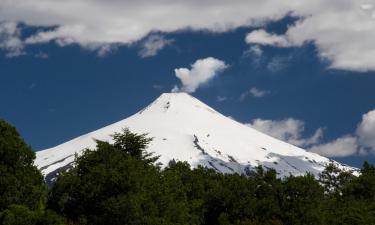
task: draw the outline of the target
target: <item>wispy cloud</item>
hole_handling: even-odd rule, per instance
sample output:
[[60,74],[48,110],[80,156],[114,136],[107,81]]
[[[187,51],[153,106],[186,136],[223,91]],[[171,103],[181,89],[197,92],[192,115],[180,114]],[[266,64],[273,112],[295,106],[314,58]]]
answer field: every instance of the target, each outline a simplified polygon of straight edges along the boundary
[[28,88],[31,90],[32,89],[36,88],[37,84],[35,83],[31,83]]
[[157,53],[167,46],[172,44],[175,41],[172,39],[167,39],[163,36],[154,34],[154,35],[149,36],[146,40],[142,42],[140,51],[138,53],[140,57],[144,58],[151,57],[157,55]]
[[152,87],[154,89],[159,90],[163,89],[163,86],[158,84],[153,84]]
[[276,73],[274,72],[278,72],[288,67],[292,59],[292,55],[287,55],[289,56],[278,56],[272,57],[270,61],[267,63],[266,68],[270,71]]
[[246,51],[244,51],[243,55],[246,56],[255,56],[255,58],[258,58],[262,56],[263,55],[263,51],[261,47],[258,45],[254,45],[250,46]]
[[226,98],[228,97],[222,96],[217,96],[216,99],[217,102],[222,102],[228,99]]
[[244,101],[246,98],[251,97],[260,98],[265,96],[271,93],[270,91],[266,90],[262,90],[255,87],[253,87],[248,90],[247,90],[240,95],[239,99],[240,101]]
[[[19,26],[18,28],[17,23],[11,22],[1,22],[0,20],[0,49],[4,49],[7,53],[6,52],[6,57],[10,57],[9,58],[18,56],[23,55],[25,54],[23,41],[22,41],[20,35],[21,37]],[[1,8],[1,3],[0,6]]]
[[49,55],[47,53],[43,52],[39,52],[36,54],[35,55],[36,58],[44,59],[48,59],[49,57]]
[[248,49],[244,51],[242,57],[245,58],[251,58],[252,60],[253,65],[257,67],[261,65],[263,57],[263,52],[262,48],[258,45],[253,45],[248,48]]

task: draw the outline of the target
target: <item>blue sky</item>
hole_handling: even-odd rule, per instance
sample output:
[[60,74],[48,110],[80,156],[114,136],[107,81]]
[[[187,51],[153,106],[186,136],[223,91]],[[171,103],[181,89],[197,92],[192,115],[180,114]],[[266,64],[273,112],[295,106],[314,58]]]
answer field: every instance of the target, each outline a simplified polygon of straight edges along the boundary
[[[344,60],[338,54],[328,57],[322,57],[322,46],[319,46],[319,39],[298,44],[285,42],[284,33],[300,19],[285,15],[277,19],[256,25],[240,26],[220,32],[205,30],[183,29],[171,32],[150,32],[130,44],[107,44],[93,47],[82,44],[79,40],[63,44],[55,40],[22,45],[21,47],[9,47],[0,44],[0,117],[15,125],[27,142],[36,150],[48,148],[132,115],[155,99],[162,93],[171,91],[174,86],[183,87],[181,81],[176,75],[175,68],[185,68],[192,72],[191,66],[198,60],[210,57],[226,64],[225,68],[214,70],[210,79],[201,82],[191,94],[225,115],[258,128],[275,136],[354,166],[360,166],[365,159],[375,164],[371,139],[375,134],[371,121],[372,114],[362,119],[363,115],[375,109],[375,73],[372,64],[365,64],[359,55],[353,61],[358,59],[359,63],[346,63],[349,56]],[[0,30],[0,43],[9,40],[9,36],[15,36],[22,41],[32,34],[55,29],[55,26],[17,24],[17,34]],[[256,36],[249,41],[245,41],[247,35],[264,29],[267,35]],[[337,145],[337,139],[349,137],[357,143],[345,142]],[[327,143],[334,151],[325,154]],[[353,148],[348,150],[343,154],[341,148]],[[268,130],[276,126],[277,133]],[[314,133],[318,138],[313,140]],[[329,49],[325,52],[330,52],[335,50]]]

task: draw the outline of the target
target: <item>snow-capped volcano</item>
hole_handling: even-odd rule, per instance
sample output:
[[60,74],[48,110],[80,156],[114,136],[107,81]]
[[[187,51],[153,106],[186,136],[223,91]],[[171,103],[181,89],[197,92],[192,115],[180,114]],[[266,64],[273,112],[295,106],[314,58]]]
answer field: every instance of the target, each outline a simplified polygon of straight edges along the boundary
[[[200,165],[225,173],[247,173],[255,167],[261,165],[266,168],[274,168],[280,176],[293,175],[298,176],[309,172],[315,175],[319,174],[329,162],[335,162],[325,157],[307,151],[269,136],[233,120],[221,114],[197,99],[185,93],[165,93],[144,109],[130,117],[52,148],[37,152],[36,164],[42,171],[48,180],[54,177],[60,171],[72,166],[75,153],[80,154],[84,148],[95,148],[95,139],[106,141],[111,141],[110,135],[116,132],[120,132],[124,128],[129,128],[131,132],[142,133],[147,133],[154,138],[149,146],[148,151],[160,156],[158,163],[166,167],[170,161],[186,161],[193,167]],[[351,170],[356,169],[336,163],[338,166]]]

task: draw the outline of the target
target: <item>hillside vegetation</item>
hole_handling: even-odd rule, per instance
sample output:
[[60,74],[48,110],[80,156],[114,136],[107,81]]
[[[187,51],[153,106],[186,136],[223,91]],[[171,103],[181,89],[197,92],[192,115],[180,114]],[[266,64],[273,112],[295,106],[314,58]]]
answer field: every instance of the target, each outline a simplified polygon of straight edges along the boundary
[[113,135],[113,143],[98,141],[95,149],[88,149],[80,156],[76,156],[73,168],[60,174],[52,187],[48,189],[40,172],[34,165],[35,153],[22,139],[14,127],[0,119],[0,224],[40,225],[49,224],[85,224],[89,225],[156,224],[248,225],[341,224],[375,224],[375,167],[365,162],[359,176],[354,176],[337,168],[333,165],[328,165],[318,178],[308,174],[298,177],[290,176],[280,180],[274,170],[265,170],[260,166],[247,176],[236,174],[222,174],[203,167],[191,169],[188,163],[171,161],[168,167],[162,170],[155,164],[157,157],[144,151],[152,140],[143,134],[136,134],[127,130]]

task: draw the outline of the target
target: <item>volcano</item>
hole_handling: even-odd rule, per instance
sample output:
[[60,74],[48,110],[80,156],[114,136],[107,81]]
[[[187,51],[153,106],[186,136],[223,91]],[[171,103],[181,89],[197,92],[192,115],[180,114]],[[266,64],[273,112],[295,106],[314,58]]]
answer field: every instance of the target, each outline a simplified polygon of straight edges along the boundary
[[157,162],[162,168],[168,166],[170,162],[187,161],[193,168],[199,165],[210,168],[222,173],[234,173],[247,174],[259,165],[267,169],[274,168],[280,178],[288,175],[299,176],[308,173],[318,175],[329,163],[333,163],[342,169],[354,171],[357,169],[339,163],[319,155],[305,150],[269,136],[223,115],[197,99],[185,93],[164,93],[147,107],[130,117],[105,127],[81,136],[52,148],[36,152],[37,157],[35,163],[45,176],[47,181],[52,181],[60,172],[73,166],[75,154],[81,154],[85,148],[94,149],[96,145],[95,140],[112,141],[111,135],[126,128],[135,133],[146,133],[153,139],[147,150],[160,157]]

